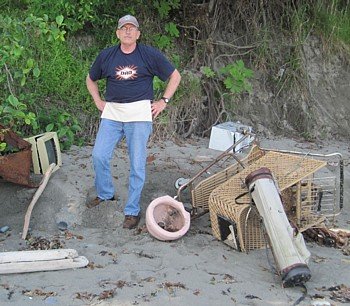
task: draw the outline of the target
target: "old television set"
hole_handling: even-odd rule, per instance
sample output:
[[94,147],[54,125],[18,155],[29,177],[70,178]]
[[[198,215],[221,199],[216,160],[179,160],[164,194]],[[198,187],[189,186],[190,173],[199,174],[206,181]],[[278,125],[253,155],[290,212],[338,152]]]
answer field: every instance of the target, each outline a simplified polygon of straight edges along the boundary
[[53,172],[59,169],[62,164],[61,154],[59,141],[56,132],[48,132],[41,134],[24,139],[30,143],[31,143],[32,156],[33,168],[33,172],[36,174],[45,174],[46,170],[49,168],[50,164],[54,163],[56,165],[53,170]]

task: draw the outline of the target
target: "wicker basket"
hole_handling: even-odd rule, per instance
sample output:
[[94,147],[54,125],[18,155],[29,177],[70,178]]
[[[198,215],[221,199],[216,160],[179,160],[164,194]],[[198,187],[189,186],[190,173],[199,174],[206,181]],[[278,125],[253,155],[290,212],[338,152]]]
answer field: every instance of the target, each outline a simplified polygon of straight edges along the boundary
[[[253,148],[245,161],[246,167],[240,168],[228,179],[213,190],[210,195],[208,203],[213,233],[216,238],[220,240],[226,240],[229,236],[222,234],[228,231],[223,230],[222,221],[231,222],[231,234],[235,236],[239,250],[244,251],[265,247],[266,243],[260,226],[261,222],[259,215],[251,204],[247,188],[244,183],[245,177],[252,172],[262,167],[267,167],[272,172],[280,190],[284,196],[290,199],[290,208],[295,207],[295,212],[291,209],[289,211],[293,216],[297,223],[304,219],[306,223],[312,221],[308,220],[307,210],[301,210],[302,204],[306,200],[300,196],[307,190],[312,189],[312,182],[308,185],[302,182],[313,177],[314,173],[326,165],[325,161],[302,157],[289,154],[271,151],[263,152],[259,149]],[[256,159],[254,152],[259,152]],[[294,199],[289,196],[294,195]]]

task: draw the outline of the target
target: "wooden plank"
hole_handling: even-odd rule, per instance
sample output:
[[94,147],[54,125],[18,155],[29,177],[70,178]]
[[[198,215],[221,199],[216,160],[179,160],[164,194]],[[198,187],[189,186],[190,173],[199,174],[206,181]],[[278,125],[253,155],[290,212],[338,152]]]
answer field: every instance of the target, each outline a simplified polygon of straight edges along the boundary
[[87,266],[89,262],[84,256],[80,256],[75,258],[54,260],[45,261],[27,262],[17,262],[0,264],[0,274],[6,274],[23,273],[45,271],[50,271],[66,269],[75,268],[79,268]]
[[26,251],[4,252],[0,253],[0,263],[23,262],[40,261],[51,260],[55,260],[69,258],[73,258],[78,257],[78,252],[73,249],[52,249],[50,250],[36,250]]

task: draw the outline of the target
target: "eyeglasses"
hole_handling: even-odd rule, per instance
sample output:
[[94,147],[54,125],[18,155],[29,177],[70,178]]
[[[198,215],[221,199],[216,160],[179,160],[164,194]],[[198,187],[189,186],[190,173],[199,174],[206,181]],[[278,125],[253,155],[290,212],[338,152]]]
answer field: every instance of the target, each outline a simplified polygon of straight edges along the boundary
[[136,27],[121,27],[119,30],[123,32],[129,32],[127,31],[132,32],[138,31],[138,28]]

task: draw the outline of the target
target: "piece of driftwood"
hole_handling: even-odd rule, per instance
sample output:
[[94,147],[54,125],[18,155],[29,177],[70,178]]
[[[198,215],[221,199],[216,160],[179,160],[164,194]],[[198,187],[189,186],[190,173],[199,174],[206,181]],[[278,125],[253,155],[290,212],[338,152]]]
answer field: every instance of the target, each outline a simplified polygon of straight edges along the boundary
[[31,214],[35,204],[44,190],[46,186],[54,168],[57,165],[54,163],[52,163],[47,170],[44,175],[42,182],[34,195],[34,196],[31,202],[28,207],[27,211],[25,215],[25,219],[22,236],[22,239],[26,239],[27,234],[28,232]]
[[44,271],[49,271],[66,269],[75,268],[79,268],[87,266],[89,262],[86,257],[82,256],[78,256],[80,257],[66,259],[46,260],[42,261],[22,262],[15,262],[0,264],[0,274],[7,274],[22,273]]
[[77,251],[73,249],[52,249],[48,250],[36,250],[24,251],[4,252],[0,253],[0,264],[20,262],[45,261],[64,259],[70,259],[75,258],[79,256]]
[[316,241],[318,243],[322,245],[330,246],[340,248],[347,245],[350,238],[350,233],[348,230],[344,229],[329,229],[325,227],[314,227],[316,228],[312,228],[308,229],[304,232],[306,237],[310,240]]

